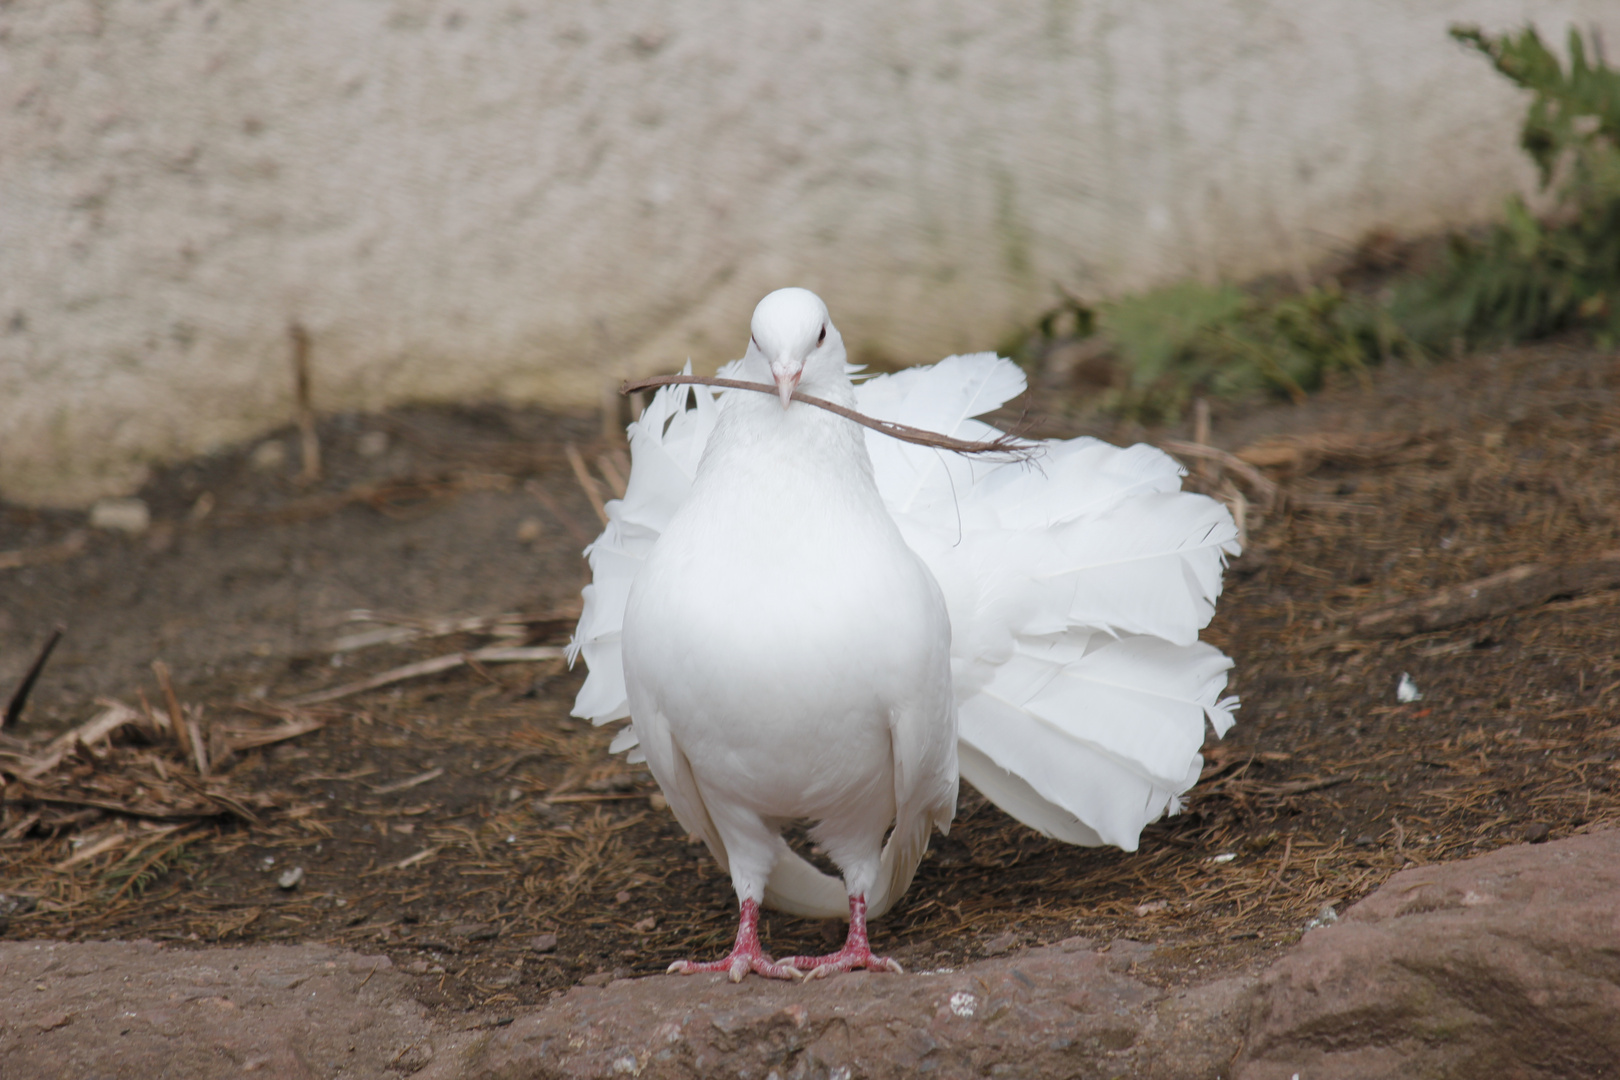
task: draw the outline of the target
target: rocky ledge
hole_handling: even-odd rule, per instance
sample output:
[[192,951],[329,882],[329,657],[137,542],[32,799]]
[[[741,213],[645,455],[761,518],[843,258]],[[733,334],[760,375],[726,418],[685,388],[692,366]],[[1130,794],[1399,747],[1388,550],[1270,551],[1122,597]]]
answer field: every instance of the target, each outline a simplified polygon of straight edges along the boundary
[[411,977],[380,958],[309,946],[169,951],[144,943],[0,943],[0,1076],[161,1076],[184,1079],[249,1074],[296,1078],[419,1076],[423,1080],[619,1077],[740,1077],[787,1080],[936,1076],[1223,1078],[1271,1080],[1397,1077],[1620,1078],[1620,831],[1603,831],[1543,845],[1508,848],[1467,861],[1408,869],[1262,971],[1168,992],[1134,973],[1152,954],[1146,945],[1076,939],[955,969],[894,976],[855,974],[802,985],[663,976],[574,989],[553,1003],[509,1018],[432,1017],[414,1002]]

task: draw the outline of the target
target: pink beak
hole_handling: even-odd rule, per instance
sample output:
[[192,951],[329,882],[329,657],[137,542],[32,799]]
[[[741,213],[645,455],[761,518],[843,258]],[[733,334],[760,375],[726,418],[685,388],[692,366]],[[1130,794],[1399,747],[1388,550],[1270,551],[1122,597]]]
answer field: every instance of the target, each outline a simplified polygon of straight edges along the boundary
[[783,370],[772,364],[772,373],[784,410],[789,406],[802,374],[802,368]]

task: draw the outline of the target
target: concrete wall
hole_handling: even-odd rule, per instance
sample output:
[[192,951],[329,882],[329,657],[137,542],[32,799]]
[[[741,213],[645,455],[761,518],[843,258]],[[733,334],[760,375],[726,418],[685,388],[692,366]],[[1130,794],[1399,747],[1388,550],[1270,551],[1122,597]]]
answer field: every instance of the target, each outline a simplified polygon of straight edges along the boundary
[[1301,266],[1379,226],[1414,232],[1488,215],[1528,176],[1515,146],[1519,98],[1444,32],[1457,19],[1503,28],[1531,18],[1560,38],[1569,22],[1601,25],[1620,43],[1620,4],[1605,0],[1406,3],[1389,0],[1101,0],[900,2],[428,0],[14,0],[0,4],[0,495],[62,505],[138,484],[148,463],[204,450],[286,421],[291,407],[288,325],[296,319],[313,334],[317,401],[328,408],[374,408],[405,399],[509,397],[580,406],[596,402],[604,372],[670,370],[691,355],[701,370],[740,352],[753,302],[789,282],[821,290],[854,350],[909,361],[992,345],[1068,289],[1095,296],[1189,275],[1238,277]]

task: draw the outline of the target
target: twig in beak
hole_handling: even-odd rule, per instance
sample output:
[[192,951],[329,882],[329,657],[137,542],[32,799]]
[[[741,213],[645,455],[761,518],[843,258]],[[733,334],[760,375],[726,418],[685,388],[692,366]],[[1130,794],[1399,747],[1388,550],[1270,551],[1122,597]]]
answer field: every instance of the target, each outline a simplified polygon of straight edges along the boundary
[[[793,390],[788,400],[798,401],[820,408],[891,437],[916,444],[966,454],[1000,455],[1007,461],[1027,461],[1041,453],[1042,446],[1006,434],[989,441],[968,441],[891,421],[876,419],[834,403]],[[782,387],[740,380],[691,375],[667,375],[648,378],[621,385],[621,394],[668,385],[703,385],[731,389],[740,389],[780,395]]]

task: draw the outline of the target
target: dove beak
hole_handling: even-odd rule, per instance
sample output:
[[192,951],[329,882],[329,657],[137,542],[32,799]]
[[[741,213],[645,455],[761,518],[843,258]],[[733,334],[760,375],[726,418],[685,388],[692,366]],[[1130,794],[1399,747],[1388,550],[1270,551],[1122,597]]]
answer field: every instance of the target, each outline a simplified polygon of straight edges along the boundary
[[794,364],[790,361],[773,361],[769,366],[784,409],[788,407],[802,375],[803,363]]

